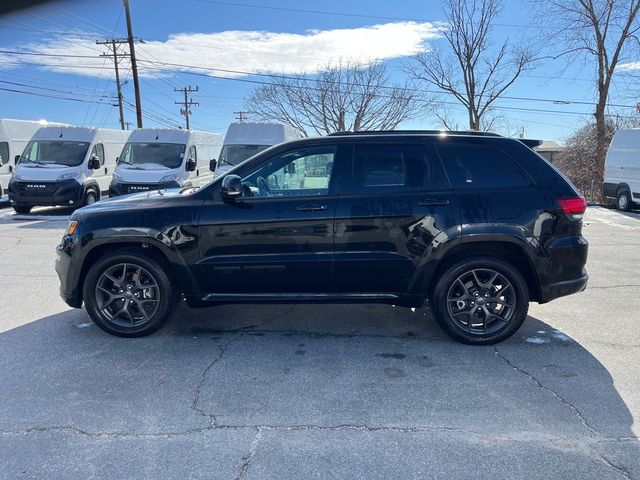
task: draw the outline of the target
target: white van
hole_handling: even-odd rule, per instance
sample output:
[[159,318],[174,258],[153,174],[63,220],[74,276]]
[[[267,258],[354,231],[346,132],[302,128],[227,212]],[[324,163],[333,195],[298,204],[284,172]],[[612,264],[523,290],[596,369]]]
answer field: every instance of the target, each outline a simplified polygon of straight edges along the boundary
[[640,129],[630,129],[628,130],[620,130],[615,133],[606,155],[603,189],[603,196],[616,199],[616,205],[619,210],[627,211],[634,207],[640,207]]
[[22,153],[27,144],[38,129],[47,123],[40,121],[31,121],[7,119],[0,119],[0,197],[6,194],[11,175],[15,166],[15,157]]
[[300,139],[305,136],[298,130],[290,126],[278,123],[231,123],[225,136],[224,143],[216,172],[217,176],[222,174],[254,155],[269,147],[281,143]]
[[107,193],[112,174],[116,165],[116,158],[125,144],[130,132],[118,130],[63,126],[48,126],[41,128],[34,134],[21,155],[16,157],[16,165],[8,189],[10,203],[17,213],[28,213],[33,206],[58,205],[77,207],[93,203]]
[[109,190],[111,196],[115,196],[154,189],[164,189],[191,186],[201,186],[211,181],[222,146],[222,135],[213,133],[190,130],[170,129],[140,129],[132,132],[128,142],[123,149]]

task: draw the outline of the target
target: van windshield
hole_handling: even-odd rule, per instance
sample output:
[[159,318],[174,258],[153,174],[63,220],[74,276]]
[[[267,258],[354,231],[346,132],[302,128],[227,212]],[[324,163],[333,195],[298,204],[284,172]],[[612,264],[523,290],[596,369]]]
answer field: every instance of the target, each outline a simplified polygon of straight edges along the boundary
[[165,169],[174,169],[180,167],[183,162],[186,144],[162,143],[127,143],[124,148],[119,160],[119,164],[138,166],[138,168],[153,167]]
[[36,141],[30,141],[25,149],[23,154],[20,158],[19,163],[30,164],[49,165],[76,166],[81,165],[85,158],[89,147],[89,142],[61,141],[50,141],[38,140]]
[[256,154],[270,147],[272,145],[224,145],[221,151],[219,165],[235,166],[241,163]]

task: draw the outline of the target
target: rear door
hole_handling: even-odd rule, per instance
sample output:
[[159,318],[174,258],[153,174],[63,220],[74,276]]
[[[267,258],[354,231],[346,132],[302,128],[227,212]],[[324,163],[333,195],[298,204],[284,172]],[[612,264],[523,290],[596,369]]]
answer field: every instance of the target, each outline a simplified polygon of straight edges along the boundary
[[348,181],[341,190],[336,212],[335,235],[335,279],[337,292],[346,293],[386,293],[395,294],[420,291],[425,280],[423,275],[428,258],[436,253],[439,245],[456,234],[459,223],[459,211],[456,199],[449,186],[441,164],[431,146],[417,141],[413,143],[354,143],[352,166]]

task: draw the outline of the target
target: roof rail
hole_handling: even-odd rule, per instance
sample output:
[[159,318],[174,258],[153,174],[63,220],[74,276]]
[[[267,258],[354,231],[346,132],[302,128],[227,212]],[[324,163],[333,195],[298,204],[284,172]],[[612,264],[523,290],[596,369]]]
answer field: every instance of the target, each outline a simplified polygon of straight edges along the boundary
[[367,135],[412,135],[419,134],[436,135],[440,134],[453,135],[484,136],[500,137],[500,135],[495,133],[471,130],[467,131],[432,130],[372,130],[368,131],[364,130],[365,131],[342,131],[331,133],[327,136],[344,136]]

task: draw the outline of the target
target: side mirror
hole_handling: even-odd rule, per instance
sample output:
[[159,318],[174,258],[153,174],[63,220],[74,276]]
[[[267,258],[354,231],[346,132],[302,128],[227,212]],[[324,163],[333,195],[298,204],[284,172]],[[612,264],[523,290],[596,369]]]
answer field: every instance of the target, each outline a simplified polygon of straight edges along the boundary
[[100,168],[100,160],[98,156],[96,155],[91,155],[88,164],[89,169],[94,170],[96,170]]
[[215,172],[215,171],[217,167],[217,160],[215,159],[211,159],[209,164],[209,168],[211,172]]
[[241,178],[236,175],[225,175],[222,181],[222,185],[221,190],[223,200],[228,201],[233,201],[241,195],[242,189],[242,185]]
[[14,158],[15,165],[16,164],[18,164],[20,160],[21,156],[22,155],[16,155]]
[[117,165],[120,161],[120,157],[116,157],[115,161]]
[[192,158],[188,158],[186,164],[186,170],[190,172],[192,172],[196,170],[196,161]]

